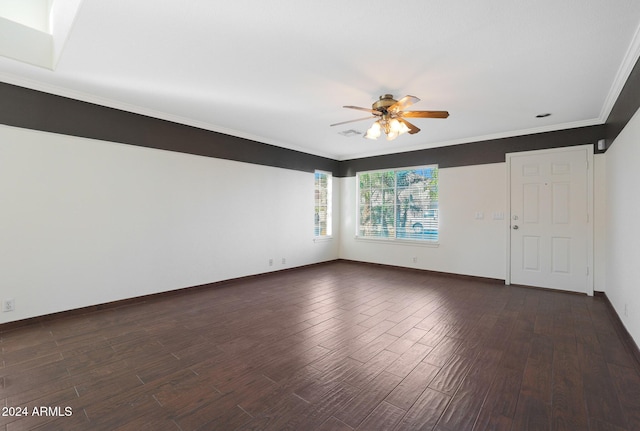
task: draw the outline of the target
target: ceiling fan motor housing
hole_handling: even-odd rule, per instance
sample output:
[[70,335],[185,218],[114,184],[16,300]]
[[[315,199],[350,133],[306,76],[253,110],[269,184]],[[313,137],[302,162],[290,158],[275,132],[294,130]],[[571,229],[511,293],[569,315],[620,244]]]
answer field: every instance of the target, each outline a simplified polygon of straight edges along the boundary
[[386,113],[388,108],[393,105],[397,102],[393,97],[391,94],[386,94],[382,96],[380,96],[379,100],[373,103],[372,105],[372,109],[375,110],[385,113]]

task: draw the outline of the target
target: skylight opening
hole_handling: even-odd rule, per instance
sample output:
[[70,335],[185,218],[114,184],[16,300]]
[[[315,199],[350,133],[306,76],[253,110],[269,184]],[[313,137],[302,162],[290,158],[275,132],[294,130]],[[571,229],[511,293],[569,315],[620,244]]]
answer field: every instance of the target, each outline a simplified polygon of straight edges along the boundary
[[45,33],[51,34],[51,26],[50,19],[53,0],[0,0],[0,17]]
[[0,0],[0,32],[3,36],[0,40],[0,55],[8,58],[53,70],[58,62],[76,16],[83,0]]

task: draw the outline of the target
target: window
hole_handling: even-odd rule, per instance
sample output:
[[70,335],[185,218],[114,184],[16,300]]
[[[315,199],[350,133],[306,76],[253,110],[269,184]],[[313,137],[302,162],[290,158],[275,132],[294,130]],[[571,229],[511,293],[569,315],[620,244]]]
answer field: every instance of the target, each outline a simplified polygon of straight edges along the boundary
[[358,204],[358,229],[357,236],[363,238],[438,241],[438,165],[424,166],[423,167],[378,171],[361,172],[357,174],[359,203]]
[[315,237],[327,237],[331,236],[332,230],[332,216],[331,212],[332,190],[332,176],[330,173],[319,171],[315,171],[315,224],[314,233]]

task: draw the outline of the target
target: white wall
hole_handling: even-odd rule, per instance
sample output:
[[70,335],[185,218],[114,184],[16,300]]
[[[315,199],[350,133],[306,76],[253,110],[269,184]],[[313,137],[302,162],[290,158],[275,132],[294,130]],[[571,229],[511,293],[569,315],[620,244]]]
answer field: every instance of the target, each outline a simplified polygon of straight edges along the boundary
[[606,217],[606,280],[605,291],[623,323],[635,341],[640,346],[640,200],[638,188],[640,184],[640,113],[637,112],[613,143],[606,153],[607,208]]
[[[308,173],[0,126],[0,299],[16,298],[16,311],[0,314],[0,323],[107,302],[339,258],[499,279],[505,279],[508,212],[506,205],[506,165],[502,163],[440,169],[440,245],[436,247],[355,240],[356,177],[333,179],[334,240],[313,242],[313,173]],[[640,205],[634,194],[639,178],[633,167],[639,160],[640,119],[634,118],[606,155],[595,155],[595,290],[605,290],[626,324],[639,315],[640,295],[632,280],[640,279],[635,261],[639,254],[630,238],[638,238],[638,227],[631,222],[637,218]],[[504,213],[503,220],[494,220],[494,213]],[[634,334],[640,340],[637,319]],[[476,219],[476,213],[483,213],[484,219]],[[629,316],[623,316],[626,302]]]
[[[8,127],[0,125],[0,299],[15,298],[16,311],[0,313],[1,323],[107,302],[334,259],[338,252],[338,240],[313,242],[313,223],[314,175],[308,173]],[[334,206],[339,205],[339,182],[334,187]],[[335,235],[339,235],[339,214],[334,214]]]
[[594,234],[594,270],[593,274],[594,286],[594,291],[601,292],[605,292],[606,278],[606,259],[607,253],[606,246],[607,210],[606,153],[604,154],[594,154],[594,188],[594,214],[593,218]]
[[[506,163],[491,164],[439,169],[440,238],[438,247],[432,247],[355,239],[356,227],[356,177],[342,178],[342,233],[340,248],[340,257],[346,259],[492,278],[505,279],[506,271],[506,246],[508,214],[506,206]],[[502,213],[504,218],[498,220],[494,219],[494,213]],[[476,213],[483,213],[484,219],[476,219]],[[413,263],[413,257],[417,257],[417,263]]]

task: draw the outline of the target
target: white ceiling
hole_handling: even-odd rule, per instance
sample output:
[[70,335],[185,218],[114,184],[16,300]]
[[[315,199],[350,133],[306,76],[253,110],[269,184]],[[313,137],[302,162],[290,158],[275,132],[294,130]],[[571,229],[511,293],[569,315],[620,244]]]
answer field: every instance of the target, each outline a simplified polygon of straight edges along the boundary
[[[342,160],[346,159],[603,123],[640,53],[640,0],[509,0],[459,1],[407,0],[400,2],[372,0],[275,0],[189,0],[84,0],[56,67],[53,71],[0,56],[0,81],[135,112]],[[410,109],[450,111],[449,119],[412,119],[422,131],[415,135],[403,135],[393,142],[341,136],[339,132],[350,129],[365,132],[372,120],[331,127],[332,123],[365,117],[366,113],[342,108],[343,104],[368,107],[385,92],[399,97],[409,94],[423,99]],[[535,115],[549,112],[553,115],[538,120]]]

